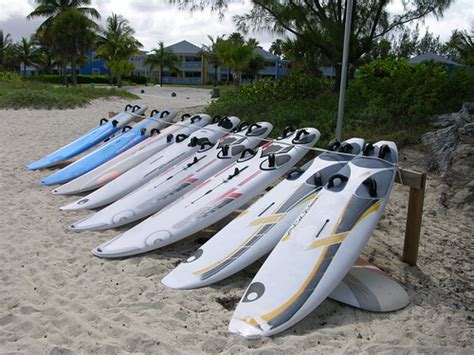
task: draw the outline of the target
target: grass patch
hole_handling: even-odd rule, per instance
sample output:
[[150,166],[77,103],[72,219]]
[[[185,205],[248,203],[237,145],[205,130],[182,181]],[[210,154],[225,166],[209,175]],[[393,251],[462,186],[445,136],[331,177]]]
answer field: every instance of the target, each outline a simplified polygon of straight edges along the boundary
[[134,99],[138,99],[139,97],[127,91],[118,90],[113,88],[94,88],[86,86],[68,87],[60,86],[46,83],[26,81],[0,81],[0,109],[19,109],[23,108],[42,109],[70,109],[87,105],[91,100],[100,98],[117,97]]

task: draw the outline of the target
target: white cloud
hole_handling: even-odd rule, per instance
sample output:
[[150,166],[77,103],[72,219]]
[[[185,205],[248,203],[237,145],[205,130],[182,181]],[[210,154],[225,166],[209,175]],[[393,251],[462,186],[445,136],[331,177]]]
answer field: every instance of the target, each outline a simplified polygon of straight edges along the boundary
[[443,18],[437,19],[433,16],[427,17],[422,25],[431,32],[432,32],[436,35],[439,35],[442,41],[448,41],[452,31],[456,29],[460,29],[469,30],[474,27],[474,4],[473,0],[456,0],[456,2],[445,12]]
[[0,0],[0,26],[3,21],[6,21],[14,17],[24,17],[32,11],[33,7],[30,1],[24,0],[17,0],[13,1],[7,0]]

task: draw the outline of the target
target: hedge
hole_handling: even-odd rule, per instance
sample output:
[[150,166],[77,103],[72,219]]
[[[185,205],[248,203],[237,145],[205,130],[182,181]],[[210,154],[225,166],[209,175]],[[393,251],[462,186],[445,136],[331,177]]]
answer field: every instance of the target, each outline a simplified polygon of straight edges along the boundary
[[[93,83],[98,84],[110,84],[110,75],[89,75],[77,74],[77,80],[78,84],[89,84]],[[43,82],[46,83],[61,84],[63,83],[63,79],[62,75],[56,74],[51,75],[40,75],[28,77],[27,80]],[[147,83],[147,77],[139,76],[135,76],[133,75],[122,78],[123,81],[128,81],[137,84],[143,85]],[[72,82],[70,76],[68,76],[68,82]]]

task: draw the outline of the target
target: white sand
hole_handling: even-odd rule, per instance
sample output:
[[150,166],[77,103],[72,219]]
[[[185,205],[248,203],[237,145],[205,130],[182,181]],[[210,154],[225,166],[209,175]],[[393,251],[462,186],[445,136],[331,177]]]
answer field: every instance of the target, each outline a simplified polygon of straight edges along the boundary
[[[445,183],[435,176],[429,176],[419,262],[418,267],[410,267],[400,261],[403,242],[408,189],[399,185],[395,187],[386,215],[364,252],[365,257],[388,272],[407,289],[412,302],[405,310],[389,314],[369,313],[327,300],[314,313],[299,324],[279,336],[269,339],[250,341],[228,334],[227,325],[233,311],[233,302],[237,301],[257,269],[256,265],[212,287],[190,291],[175,291],[167,289],[159,282],[162,277],[203,242],[201,235],[145,255],[119,260],[102,260],[91,255],[92,248],[116,235],[117,231],[71,234],[65,227],[86,213],[60,212],[58,207],[75,199],[52,195],[49,187],[42,187],[37,182],[51,171],[31,172],[24,165],[69,142],[94,125],[110,111],[121,111],[127,102],[123,100],[99,101],[85,108],[61,111],[34,110],[0,111],[1,187],[0,261],[1,275],[0,300],[0,352],[22,352],[26,354],[112,353],[236,353],[240,352],[265,353],[428,353],[472,353],[472,275],[472,215],[460,210],[446,209],[439,203],[438,187]],[[146,94],[140,102],[152,108],[175,108],[184,113],[188,108],[205,104],[209,98],[209,90],[145,88]],[[426,158],[414,151],[401,151],[402,166],[423,170]],[[217,301],[219,297],[229,298],[231,305],[228,311]],[[178,97],[170,98],[170,91],[177,91]]]

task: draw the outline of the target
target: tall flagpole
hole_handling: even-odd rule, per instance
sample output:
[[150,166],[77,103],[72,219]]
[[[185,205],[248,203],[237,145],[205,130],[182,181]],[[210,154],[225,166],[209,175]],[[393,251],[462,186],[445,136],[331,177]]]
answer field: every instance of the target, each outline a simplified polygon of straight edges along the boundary
[[336,139],[341,141],[342,137],[342,129],[344,113],[345,93],[347,80],[349,48],[350,39],[351,21],[353,4],[353,0],[346,0],[346,9],[344,38],[342,63],[341,74],[340,90],[339,94],[338,111],[336,131]]

